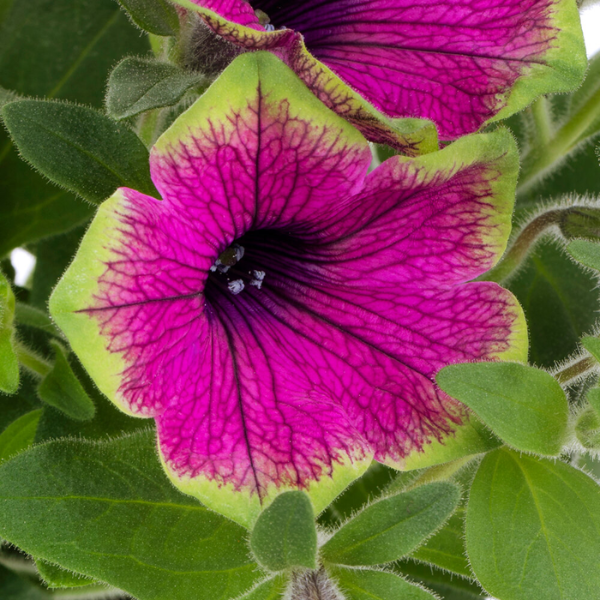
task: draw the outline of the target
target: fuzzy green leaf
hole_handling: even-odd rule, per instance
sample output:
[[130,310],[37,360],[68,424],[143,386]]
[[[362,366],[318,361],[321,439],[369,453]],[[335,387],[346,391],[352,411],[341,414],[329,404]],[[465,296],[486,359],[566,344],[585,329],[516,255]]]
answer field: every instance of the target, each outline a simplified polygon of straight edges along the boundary
[[589,403],[599,416],[600,414],[600,388],[595,388],[588,390],[587,398]]
[[[600,450],[600,413],[596,411],[594,407],[590,406],[579,414],[575,426],[575,433],[578,440],[583,447],[588,450]],[[600,392],[597,388],[595,392]],[[595,398],[598,399],[597,393]],[[590,397],[588,393],[588,401]]]
[[337,580],[340,588],[348,600],[432,600],[434,596],[422,588],[415,585],[390,572],[368,570],[346,569],[337,567],[331,573]]
[[480,465],[471,489],[467,511],[466,528],[466,543],[471,565],[479,581],[490,594],[503,600],[530,600],[534,598],[573,600],[596,597],[600,588],[600,486],[585,474],[566,464],[519,454],[504,447],[489,453]]
[[157,457],[154,434],[148,432],[105,442],[61,440],[33,447],[0,466],[0,536],[36,557],[110,584],[129,593],[140,600],[189,600],[199,595],[212,600],[223,600],[238,597],[262,577],[248,555],[245,529],[203,507],[195,500],[178,492],[167,479]]
[[155,108],[175,105],[189,89],[202,83],[205,78],[201,75],[184,71],[172,64],[132,57],[127,57],[114,70],[109,78],[106,102],[108,115],[116,119],[124,119]]
[[177,13],[174,7],[166,0],[118,0],[119,4],[123,7],[130,16],[134,23],[144,30],[159,36],[171,36],[176,34],[179,28],[179,22]]
[[3,600],[52,600],[52,595],[42,588],[34,583],[31,579],[24,575],[22,576],[15,573],[0,564],[0,597]]
[[[581,336],[591,330],[595,323],[598,306],[598,289],[597,274],[582,266],[575,264],[571,258],[553,242],[541,242],[508,286],[516,296],[523,308],[526,316],[530,338],[530,362],[541,367],[553,367],[557,361],[564,360],[577,350]],[[593,176],[600,186],[600,169],[596,158],[596,171]],[[548,194],[558,193],[549,189]]]
[[317,536],[314,520],[314,515],[311,503],[307,495],[299,491],[281,493],[260,515],[254,527],[250,540],[251,549],[259,562],[271,571],[278,571],[295,567],[316,568]]
[[410,491],[376,501],[352,519],[345,523],[321,549],[322,558],[330,563],[354,566],[383,564],[394,561],[413,551],[421,544],[446,521],[455,509],[460,499],[459,487],[447,482],[436,482],[418,487]]
[[277,575],[277,576],[262,582],[243,595],[235,600],[282,600],[287,583],[285,575]]
[[600,339],[595,337],[587,336],[581,339],[581,343],[590,354],[600,363]]
[[43,560],[36,560],[36,565],[41,577],[48,587],[53,589],[76,588],[89,586],[98,583],[94,579],[69,571]]
[[463,527],[464,513],[464,508],[460,507],[443,527],[423,545],[411,554],[412,558],[435,565],[450,572],[467,577],[472,577],[466,556]]
[[30,412],[20,417],[8,426],[0,435],[0,462],[9,458],[27,448],[33,443],[40,418],[42,413],[41,408]]
[[72,191],[93,202],[101,202],[110,196],[118,187],[126,186],[150,195],[158,195],[149,175],[149,158],[147,149],[135,134],[124,125],[119,125],[93,109],[64,103],[33,100],[25,100],[6,104],[2,111],[6,126],[23,157],[52,181]]
[[431,564],[417,562],[409,560],[404,560],[394,565],[394,571],[404,576],[408,576],[410,580],[418,582],[435,592],[445,600],[482,600],[488,597],[472,579],[466,579],[462,577],[458,577],[451,572],[443,571],[435,567]]
[[567,250],[577,261],[586,266],[600,271],[600,244],[585,240],[574,240],[568,244]]
[[551,456],[558,455],[565,441],[568,418],[568,404],[565,394],[560,385],[551,375],[538,369],[517,363],[468,363],[451,365],[441,370],[436,377],[437,384],[448,394],[471,408],[484,423],[505,442],[521,450]]
[[13,324],[14,320],[15,300],[10,284],[0,271],[0,391],[5,393],[12,394],[16,392],[20,382],[18,360],[13,346],[14,340],[14,328]]
[[59,409],[68,416],[78,421],[85,421],[90,420],[94,417],[95,407],[93,402],[74,373],[68,359],[68,355],[60,343],[53,340],[51,344],[55,354],[55,362],[51,370],[42,380],[38,388],[38,395],[44,402]]
[[[114,0],[26,0],[0,3],[0,11],[3,15],[0,25],[0,80],[4,86],[26,96],[61,98],[101,107],[104,99],[106,79],[114,64],[127,54],[140,54],[149,51],[148,39],[133,27]],[[93,210],[89,204],[46,181],[20,159],[4,128],[0,129],[0,257],[17,246],[66,230],[89,218]]]

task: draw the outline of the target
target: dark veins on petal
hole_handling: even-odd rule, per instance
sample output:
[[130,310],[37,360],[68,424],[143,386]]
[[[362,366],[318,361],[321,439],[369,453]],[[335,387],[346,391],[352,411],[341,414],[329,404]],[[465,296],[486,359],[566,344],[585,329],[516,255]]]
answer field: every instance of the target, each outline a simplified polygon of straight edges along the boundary
[[[154,158],[153,176],[160,177],[161,203],[129,190],[118,214],[120,225],[113,258],[102,275],[93,306],[84,311],[97,320],[110,352],[120,353],[125,365],[120,393],[133,412],[156,418],[161,448],[170,469],[182,476],[203,476],[264,494],[271,484],[303,485],[332,472],[335,464],[373,452],[381,460],[400,460],[461,422],[462,410],[436,390],[431,378],[445,362],[484,358],[509,346],[511,299],[492,284],[453,285],[469,279],[494,257],[479,253],[481,213],[490,210],[487,181],[497,177],[496,169],[466,168],[448,180],[422,180],[415,171],[369,179],[370,195],[358,196],[352,207],[339,201],[353,196],[368,164],[368,149],[343,145],[335,131],[290,116],[286,101],[263,106],[259,87],[259,100],[239,113],[228,113],[227,127],[206,119],[187,141]],[[439,230],[446,225],[449,234],[440,240]],[[442,270],[447,283],[435,280]]]

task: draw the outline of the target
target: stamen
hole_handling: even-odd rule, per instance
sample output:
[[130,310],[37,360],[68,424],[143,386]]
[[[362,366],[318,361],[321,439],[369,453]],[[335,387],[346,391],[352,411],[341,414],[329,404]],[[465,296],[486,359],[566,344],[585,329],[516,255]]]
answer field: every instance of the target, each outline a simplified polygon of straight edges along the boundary
[[251,274],[252,278],[249,283],[258,289],[261,289],[264,279],[266,274],[265,271],[253,270]]
[[231,281],[228,284],[228,288],[232,294],[237,295],[243,291],[245,287],[245,285],[242,279],[239,279]]

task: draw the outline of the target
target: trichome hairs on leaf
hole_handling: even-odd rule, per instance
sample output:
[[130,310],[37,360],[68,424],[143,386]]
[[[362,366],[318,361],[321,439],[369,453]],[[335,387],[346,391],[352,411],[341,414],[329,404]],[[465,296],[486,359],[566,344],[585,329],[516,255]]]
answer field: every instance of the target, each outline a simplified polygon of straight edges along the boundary
[[291,584],[285,597],[285,600],[346,600],[340,592],[335,584],[328,576],[323,567],[320,570],[311,570],[294,574],[291,579]]
[[186,69],[204,74],[209,77],[215,77],[222,71],[241,53],[241,49],[219,36],[210,29],[198,15],[190,13],[187,30],[182,39],[183,49],[183,62]]

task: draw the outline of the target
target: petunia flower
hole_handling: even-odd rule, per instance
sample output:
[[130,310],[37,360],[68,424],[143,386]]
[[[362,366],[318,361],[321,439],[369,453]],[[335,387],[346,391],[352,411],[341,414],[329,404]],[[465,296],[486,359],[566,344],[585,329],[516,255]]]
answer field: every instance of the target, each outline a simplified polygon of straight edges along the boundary
[[503,252],[509,232],[518,161],[512,138],[505,130],[464,138],[445,150],[415,159],[395,156],[367,175],[371,158],[368,143],[356,129],[324,106],[280,60],[262,51],[239,56],[203,96],[165,132],[151,152],[151,172],[162,201],[122,187],[101,206],[73,262],[51,296],[50,311],[101,390],[126,413],[156,420],[160,457],[175,486],[246,526],[281,490],[306,489],[319,512],[375,459],[400,469],[436,464],[485,447],[485,435],[460,405],[437,389],[432,378],[443,365],[471,360],[526,360],[526,329],[521,309],[512,294],[491,282],[467,282],[490,268]]
[[390,123],[377,122],[360,96],[390,117],[423,118],[435,122],[442,140],[450,140],[477,130],[486,124],[509,116],[525,107],[540,94],[570,90],[580,85],[587,67],[586,54],[575,0],[190,0],[175,0],[178,4],[198,13],[208,26],[221,37],[247,50],[265,49],[276,52],[326,105],[348,119],[373,141],[391,144],[408,153],[421,152],[418,127],[415,123],[404,132],[390,132]]

